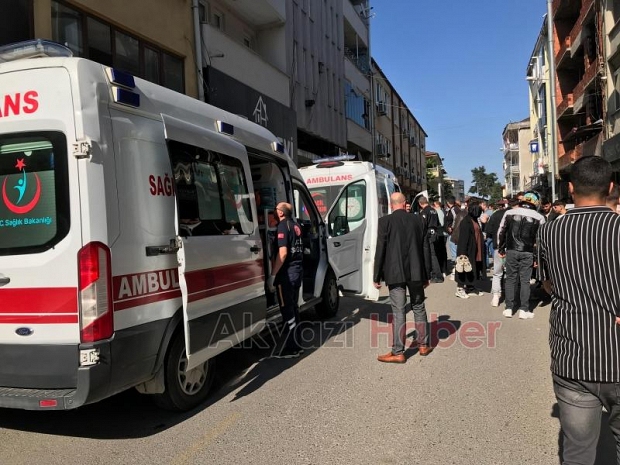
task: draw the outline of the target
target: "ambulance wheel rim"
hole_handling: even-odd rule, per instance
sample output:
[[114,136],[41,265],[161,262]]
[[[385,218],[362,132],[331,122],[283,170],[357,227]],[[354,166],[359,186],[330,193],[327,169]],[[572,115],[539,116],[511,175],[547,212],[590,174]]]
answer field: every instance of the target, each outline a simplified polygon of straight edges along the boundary
[[188,371],[187,366],[188,362],[185,351],[179,361],[178,378],[179,386],[185,395],[194,395],[201,391],[202,387],[204,386],[207,379],[207,363],[198,366]]
[[329,302],[329,307],[331,308],[335,308],[338,304],[338,288],[336,283],[335,280],[330,280],[329,285],[327,292],[327,298]]

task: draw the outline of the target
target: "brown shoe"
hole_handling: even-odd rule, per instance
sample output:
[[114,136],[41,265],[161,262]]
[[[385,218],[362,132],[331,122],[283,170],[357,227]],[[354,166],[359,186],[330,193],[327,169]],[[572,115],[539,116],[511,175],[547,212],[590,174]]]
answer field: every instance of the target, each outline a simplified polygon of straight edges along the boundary
[[435,348],[426,345],[422,345],[418,347],[418,351],[421,356],[426,356],[430,354],[433,350]]
[[378,355],[377,360],[381,362],[392,363],[405,363],[406,361],[404,354],[398,354],[396,355],[391,352],[388,353],[383,355]]

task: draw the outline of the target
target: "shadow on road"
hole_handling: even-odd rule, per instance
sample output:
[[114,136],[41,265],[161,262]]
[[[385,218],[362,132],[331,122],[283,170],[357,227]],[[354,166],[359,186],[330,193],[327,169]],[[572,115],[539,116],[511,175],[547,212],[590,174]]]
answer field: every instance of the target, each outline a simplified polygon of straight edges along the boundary
[[[67,411],[28,411],[5,409],[0,416],[0,428],[55,435],[99,439],[131,439],[151,436],[174,426],[194,416],[235,391],[232,402],[256,392],[268,381],[275,378],[318,349],[326,346],[338,349],[353,347],[353,331],[348,331],[363,320],[371,320],[370,332],[381,323],[383,333],[390,334],[391,309],[388,298],[376,303],[353,298],[346,298],[342,300],[349,303],[344,307],[356,309],[346,316],[341,309],[339,317],[319,322],[312,311],[302,314],[301,329],[301,344],[306,352],[298,359],[278,359],[270,358],[278,331],[269,331],[221,354],[215,358],[215,378],[211,394],[207,401],[192,411],[182,413],[165,411],[156,407],[146,395],[141,395],[132,389],[94,404]],[[460,328],[462,322],[451,320],[449,315],[434,315],[435,321],[430,321],[430,333],[433,346],[450,337]],[[414,353],[418,350],[413,346],[408,349]]]
[[[607,465],[616,463],[616,441],[608,425],[609,419],[609,413],[603,412],[601,420],[601,426],[599,439],[597,447],[597,452],[595,465]],[[563,452],[563,437],[561,429],[558,436],[558,453],[559,463],[562,464]],[[557,403],[555,403],[552,408],[551,417],[559,419],[559,408]]]
[[[300,359],[270,359],[278,332],[273,325],[268,327],[273,329],[215,357],[215,377],[210,396],[207,401],[191,411],[179,413],[162,410],[155,406],[149,398],[131,389],[97,403],[66,411],[32,411],[5,409],[0,416],[0,428],[55,435],[99,439],[129,439],[151,436],[174,426],[199,413],[241,387],[235,395],[234,401],[259,389],[263,384],[296,364]],[[327,321],[317,321],[313,311],[302,313],[301,332],[306,356],[326,343],[347,344],[338,340],[341,334],[353,325],[353,321],[332,319]]]

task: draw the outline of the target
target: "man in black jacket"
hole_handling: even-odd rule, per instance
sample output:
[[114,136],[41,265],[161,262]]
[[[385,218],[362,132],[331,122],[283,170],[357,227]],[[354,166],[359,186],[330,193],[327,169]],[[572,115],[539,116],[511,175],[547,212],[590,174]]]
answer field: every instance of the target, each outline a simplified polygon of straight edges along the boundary
[[419,205],[421,209],[419,214],[422,218],[425,229],[425,240],[429,243],[428,251],[428,255],[425,255],[425,263],[428,276],[433,283],[440,283],[444,281],[443,274],[437,254],[437,243],[438,239],[443,233],[437,212],[429,203],[428,199],[422,196],[419,200]]
[[378,356],[378,361],[392,363],[405,363],[404,347],[406,332],[406,293],[408,288],[415,322],[419,354],[426,357],[432,350],[429,344],[428,323],[424,301],[425,297],[424,289],[429,283],[424,261],[425,250],[429,245],[425,237],[424,225],[420,216],[406,213],[404,194],[396,192],[391,195],[392,214],[379,218],[373,280],[376,288],[381,288],[380,282],[384,281],[388,285],[393,315],[393,346],[391,352]]
[[525,192],[518,207],[507,211],[501,221],[498,234],[499,255],[505,258],[506,273],[505,282],[505,301],[506,307],[502,315],[508,318],[512,317],[517,285],[520,282],[520,292],[519,319],[526,319],[533,318],[533,313],[529,310],[530,282],[534,258],[536,237],[539,226],[545,223],[545,217],[536,211],[540,204],[540,197],[535,191]]

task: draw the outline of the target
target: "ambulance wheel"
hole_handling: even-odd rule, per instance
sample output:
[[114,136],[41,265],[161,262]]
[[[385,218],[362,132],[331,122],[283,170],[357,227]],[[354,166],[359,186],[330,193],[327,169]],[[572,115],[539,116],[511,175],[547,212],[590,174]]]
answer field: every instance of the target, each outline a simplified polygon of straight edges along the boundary
[[337,286],[336,278],[332,270],[328,270],[327,274],[326,274],[321,296],[322,298],[321,303],[316,306],[316,313],[320,318],[325,319],[335,316],[339,307],[339,290]]
[[207,398],[214,376],[214,361],[210,359],[193,369],[187,370],[188,359],[186,353],[184,335],[182,331],[177,331],[167,353],[164,368],[165,392],[153,396],[156,404],[162,408],[175,411],[187,411],[199,405]]

